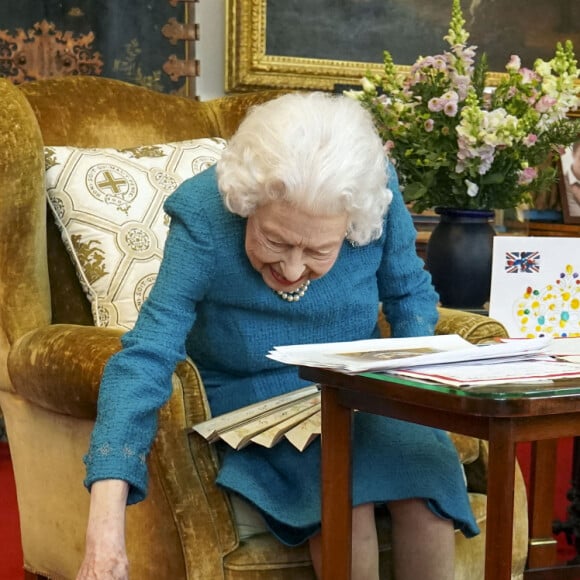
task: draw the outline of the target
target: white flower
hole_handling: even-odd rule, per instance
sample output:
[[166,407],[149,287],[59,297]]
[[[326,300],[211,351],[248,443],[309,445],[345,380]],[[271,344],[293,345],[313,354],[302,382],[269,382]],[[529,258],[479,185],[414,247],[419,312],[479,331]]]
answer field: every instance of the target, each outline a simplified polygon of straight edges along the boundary
[[506,65],[506,69],[509,71],[518,71],[521,67],[521,60],[519,56],[515,55],[511,55],[510,60]]
[[468,196],[472,197],[476,197],[479,191],[479,189],[478,185],[466,179],[465,183],[467,187],[467,192]]
[[363,92],[370,93],[374,93],[375,91],[375,87],[372,81],[363,76],[362,82],[362,86]]
[[352,90],[346,90],[343,92],[344,96],[345,96],[354,100],[360,101],[362,96],[364,95],[363,91],[358,91],[354,90],[350,89]]

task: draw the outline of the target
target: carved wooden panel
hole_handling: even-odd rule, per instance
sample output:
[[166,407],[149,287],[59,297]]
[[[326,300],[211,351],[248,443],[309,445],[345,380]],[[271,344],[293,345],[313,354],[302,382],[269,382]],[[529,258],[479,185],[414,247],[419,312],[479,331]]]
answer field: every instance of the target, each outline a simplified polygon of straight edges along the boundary
[[[195,67],[195,39],[199,36],[192,10],[186,11],[191,2],[156,0],[150,2],[109,0],[0,0],[0,75],[15,83],[53,76],[87,74],[104,76],[121,80],[162,92],[188,94],[190,90],[186,80],[198,71]],[[162,68],[166,60],[168,73]],[[166,37],[161,31],[165,24]]]
[[69,31],[63,32],[56,29],[55,25],[44,20],[34,24],[30,30],[17,29],[15,34],[0,30],[0,75],[9,78],[15,83],[20,83],[24,81],[56,76],[84,74],[100,74],[103,66],[100,54],[92,49],[94,35],[91,31],[87,34],[75,34]]
[[185,92],[187,96],[197,98],[195,79],[200,73],[200,63],[195,57],[195,42],[199,40],[200,31],[199,26],[195,21],[195,4],[199,0],[168,0],[169,4],[174,7],[181,3],[185,9],[184,14],[185,22],[180,22],[175,18],[170,18],[162,29],[162,33],[173,46],[183,41],[184,47],[184,58],[180,59],[174,54],[170,55],[163,65],[163,71],[169,76],[172,81],[178,81],[181,77],[185,78]]

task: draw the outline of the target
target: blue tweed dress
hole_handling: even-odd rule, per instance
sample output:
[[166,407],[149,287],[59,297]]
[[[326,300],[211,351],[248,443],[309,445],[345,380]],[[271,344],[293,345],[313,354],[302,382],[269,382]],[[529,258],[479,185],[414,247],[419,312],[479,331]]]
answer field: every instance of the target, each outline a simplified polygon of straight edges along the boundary
[[[265,354],[275,345],[366,339],[377,336],[377,304],[381,301],[395,336],[431,335],[436,321],[436,295],[415,251],[415,231],[393,175],[389,184],[394,194],[381,239],[360,248],[345,241],[336,264],[323,278],[314,281],[301,301],[289,304],[274,293],[251,266],[244,252],[245,219],[227,212],[219,196],[214,167],[183,183],[164,205],[172,221],[158,278],[133,330],[123,336],[123,349],[108,362],[101,385],[97,421],[86,458],[88,488],[94,481],[111,478],[127,480],[130,485],[129,504],[142,500],[147,492],[146,458],[155,435],[157,411],[170,395],[170,377],[176,363],[189,355],[198,365],[214,415],[303,386],[295,368],[267,359]],[[449,518],[468,538],[479,532],[472,513],[456,451],[445,432],[365,413],[356,413],[354,431],[353,504],[422,497],[439,516]],[[268,450],[256,444],[225,453],[217,481],[224,489],[240,495],[260,511],[272,532],[287,545],[299,545],[320,529],[320,444],[316,442],[300,453],[285,441]]]

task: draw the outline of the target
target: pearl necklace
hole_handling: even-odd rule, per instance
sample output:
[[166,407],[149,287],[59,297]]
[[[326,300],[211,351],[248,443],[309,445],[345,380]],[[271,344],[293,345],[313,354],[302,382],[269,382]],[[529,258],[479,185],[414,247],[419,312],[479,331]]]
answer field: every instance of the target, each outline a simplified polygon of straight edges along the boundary
[[310,280],[306,280],[304,283],[299,286],[296,290],[289,292],[284,291],[280,290],[275,290],[275,293],[281,298],[286,301],[291,302],[296,302],[300,300],[305,294],[308,289],[310,284]]

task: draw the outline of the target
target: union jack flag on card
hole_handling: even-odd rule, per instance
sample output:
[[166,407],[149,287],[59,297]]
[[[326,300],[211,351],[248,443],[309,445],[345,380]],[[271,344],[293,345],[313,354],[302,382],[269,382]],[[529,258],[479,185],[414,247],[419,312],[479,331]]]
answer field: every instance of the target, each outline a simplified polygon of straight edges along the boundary
[[539,272],[540,264],[540,252],[536,251],[509,251],[505,253],[505,271],[508,273],[529,272]]

